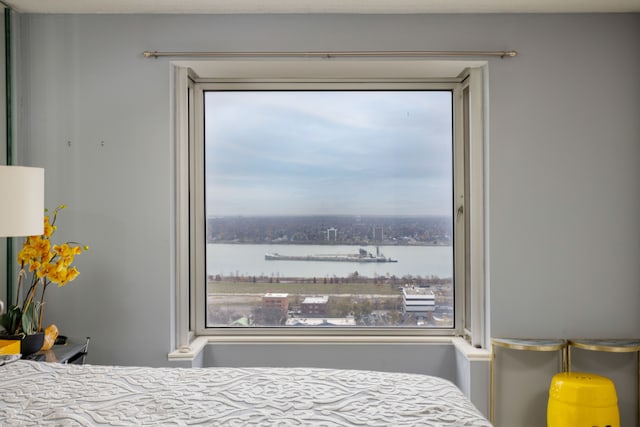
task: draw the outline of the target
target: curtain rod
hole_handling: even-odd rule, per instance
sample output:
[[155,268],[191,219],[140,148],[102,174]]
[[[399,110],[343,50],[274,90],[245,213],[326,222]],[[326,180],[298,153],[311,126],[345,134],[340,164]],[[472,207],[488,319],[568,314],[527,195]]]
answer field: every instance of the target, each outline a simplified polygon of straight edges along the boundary
[[302,57],[323,58],[327,59],[334,58],[342,58],[373,57],[377,58],[392,57],[498,57],[502,58],[509,57],[515,57],[518,53],[514,50],[509,50],[505,51],[350,51],[320,52],[316,51],[310,52],[171,52],[143,51],[144,58],[175,57],[212,58],[247,58],[270,57]]

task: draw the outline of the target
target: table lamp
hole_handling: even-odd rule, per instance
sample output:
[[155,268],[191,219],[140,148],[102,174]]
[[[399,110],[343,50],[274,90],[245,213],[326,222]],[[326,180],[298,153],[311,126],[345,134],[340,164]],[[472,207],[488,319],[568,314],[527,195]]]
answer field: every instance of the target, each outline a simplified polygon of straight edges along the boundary
[[[0,165],[0,237],[9,237],[39,235],[44,233],[44,169],[40,168],[16,166],[8,166]],[[0,301],[0,314],[5,310],[1,301]]]
[[16,166],[0,166],[0,237],[9,237],[39,235],[44,233],[44,169],[40,168]]

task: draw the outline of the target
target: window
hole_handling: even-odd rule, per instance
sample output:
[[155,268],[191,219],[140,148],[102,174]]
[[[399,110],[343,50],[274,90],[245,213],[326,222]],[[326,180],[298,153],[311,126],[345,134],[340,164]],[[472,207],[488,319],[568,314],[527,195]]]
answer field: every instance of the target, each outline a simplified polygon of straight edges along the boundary
[[[452,172],[453,150],[452,91],[404,90],[274,90],[226,91],[219,85],[203,87],[204,113],[204,177],[206,229],[207,327],[223,327],[239,323],[258,327],[304,325],[453,328],[453,277]],[[289,295],[288,306],[270,307],[266,295],[273,293]],[[431,304],[413,304],[416,295],[430,299]]]
[[[183,314],[182,325],[189,319],[197,333],[291,333],[472,334],[473,314],[482,311],[469,301],[478,294],[472,290],[470,229],[478,225],[470,223],[470,175],[469,128],[473,114],[469,101],[469,79],[460,74],[450,81],[419,81],[415,79],[312,79],[308,81],[276,79],[191,79],[192,106],[184,120],[195,133],[190,139],[180,164],[178,186],[188,190],[188,222],[178,220],[179,241],[189,241],[188,259],[180,264],[190,272],[179,277],[191,283],[189,295],[181,285],[183,301],[190,300],[191,316]],[[189,80],[183,71],[177,85]]]

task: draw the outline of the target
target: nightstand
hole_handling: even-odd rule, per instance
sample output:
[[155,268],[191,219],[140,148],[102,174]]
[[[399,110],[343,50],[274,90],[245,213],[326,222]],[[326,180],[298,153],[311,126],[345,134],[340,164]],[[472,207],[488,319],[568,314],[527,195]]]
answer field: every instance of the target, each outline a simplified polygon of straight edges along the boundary
[[570,339],[568,342],[568,365],[570,372],[572,368],[572,350],[579,349],[583,350],[613,353],[636,353],[637,375],[636,383],[637,403],[637,415],[638,425],[640,425],[640,339]]
[[26,357],[26,359],[52,363],[73,364],[83,364],[88,351],[88,349],[90,338],[88,337],[84,341],[73,339],[67,339],[66,343],[54,345],[50,350],[42,351]]
[[547,352],[558,352],[560,356],[560,364],[559,371],[564,373],[567,369],[567,350],[568,342],[564,339],[522,339],[500,338],[492,338],[491,342],[492,346],[490,376],[490,420],[493,424],[495,416],[495,371],[496,347],[512,350]]

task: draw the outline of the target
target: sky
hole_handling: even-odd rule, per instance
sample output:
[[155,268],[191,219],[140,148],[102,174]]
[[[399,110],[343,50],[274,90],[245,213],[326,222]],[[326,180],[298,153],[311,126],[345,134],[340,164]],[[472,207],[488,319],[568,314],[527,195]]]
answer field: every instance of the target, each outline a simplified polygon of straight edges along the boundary
[[239,92],[205,92],[205,140],[206,200],[207,216],[254,215],[451,215],[452,195],[452,93],[445,91],[263,91]]

